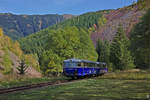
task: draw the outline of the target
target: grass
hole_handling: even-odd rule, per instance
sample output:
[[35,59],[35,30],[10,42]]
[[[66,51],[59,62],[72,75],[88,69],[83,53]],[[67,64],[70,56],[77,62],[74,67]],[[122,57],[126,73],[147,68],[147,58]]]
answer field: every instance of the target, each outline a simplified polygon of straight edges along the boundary
[[8,88],[17,86],[21,86],[26,85],[39,83],[44,82],[53,82],[57,80],[64,80],[68,78],[64,77],[60,76],[62,77],[51,77],[47,78],[49,77],[41,78],[37,78],[23,79],[25,78],[21,79],[14,80],[8,81],[1,81],[0,84],[0,88]]
[[146,72],[131,72],[133,73],[127,72],[123,72],[121,75],[121,72],[117,72],[115,73],[111,73],[104,75],[104,76],[91,79],[82,80],[74,83],[70,83],[65,85],[48,87],[30,90],[26,90],[24,91],[7,94],[0,95],[0,100],[45,100],[149,100],[150,98],[150,80],[149,76],[150,74]]
[[131,72],[133,71],[118,72],[109,73],[101,77],[103,79],[115,79],[128,80],[150,80],[150,71],[146,71],[142,70],[144,71],[140,70],[142,71]]

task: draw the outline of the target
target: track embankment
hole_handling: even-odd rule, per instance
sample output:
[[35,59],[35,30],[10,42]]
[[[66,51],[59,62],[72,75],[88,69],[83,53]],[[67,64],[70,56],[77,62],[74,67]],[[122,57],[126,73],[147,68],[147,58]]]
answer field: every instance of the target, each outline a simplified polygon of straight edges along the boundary
[[72,83],[76,81],[80,81],[78,80],[60,80],[53,82],[49,82],[34,84],[28,85],[15,87],[7,88],[0,89],[0,94],[4,94],[13,92],[27,90],[31,89],[44,87],[49,86],[55,86],[64,85],[70,83]]

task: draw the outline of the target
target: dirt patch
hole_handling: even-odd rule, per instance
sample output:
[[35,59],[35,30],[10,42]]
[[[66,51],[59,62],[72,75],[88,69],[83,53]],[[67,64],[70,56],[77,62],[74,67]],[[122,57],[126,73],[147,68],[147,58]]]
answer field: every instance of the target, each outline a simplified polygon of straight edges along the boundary
[[5,53],[1,50],[0,51],[0,58],[4,56]]
[[0,70],[4,70],[5,69],[3,65],[1,63],[0,65]]
[[0,80],[4,78],[4,76],[1,72],[0,75]]
[[29,67],[28,67],[26,71],[26,76],[33,78],[34,76],[34,78],[38,78],[42,77],[42,74],[34,69],[35,68]]
[[133,69],[124,71],[125,72],[140,72],[142,70],[138,69]]
[[17,66],[19,66],[19,62],[20,60],[14,53],[10,52],[9,53],[10,57],[12,61],[13,65],[12,67],[14,72],[17,73]]
[[[37,71],[32,67],[31,66],[27,68],[25,75],[26,76],[30,78],[37,78],[42,77],[41,73]],[[13,71],[16,73],[18,73],[17,66],[18,68],[20,60],[14,53],[10,52],[9,52],[11,59],[13,63]]]

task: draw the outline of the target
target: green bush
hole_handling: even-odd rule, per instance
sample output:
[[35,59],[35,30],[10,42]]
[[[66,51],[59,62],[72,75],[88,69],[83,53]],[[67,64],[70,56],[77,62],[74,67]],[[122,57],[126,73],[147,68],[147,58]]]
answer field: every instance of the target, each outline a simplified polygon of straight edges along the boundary
[[5,49],[5,55],[2,57],[3,59],[2,65],[4,66],[4,71],[3,72],[4,74],[8,74],[12,72],[13,71],[12,66],[12,61],[11,61],[8,49]]

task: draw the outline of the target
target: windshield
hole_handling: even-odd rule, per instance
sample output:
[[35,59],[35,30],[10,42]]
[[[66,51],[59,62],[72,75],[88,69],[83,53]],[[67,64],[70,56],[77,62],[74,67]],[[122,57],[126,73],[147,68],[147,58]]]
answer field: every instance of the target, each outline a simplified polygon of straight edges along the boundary
[[76,67],[77,65],[77,63],[68,62],[64,62],[64,67]]

